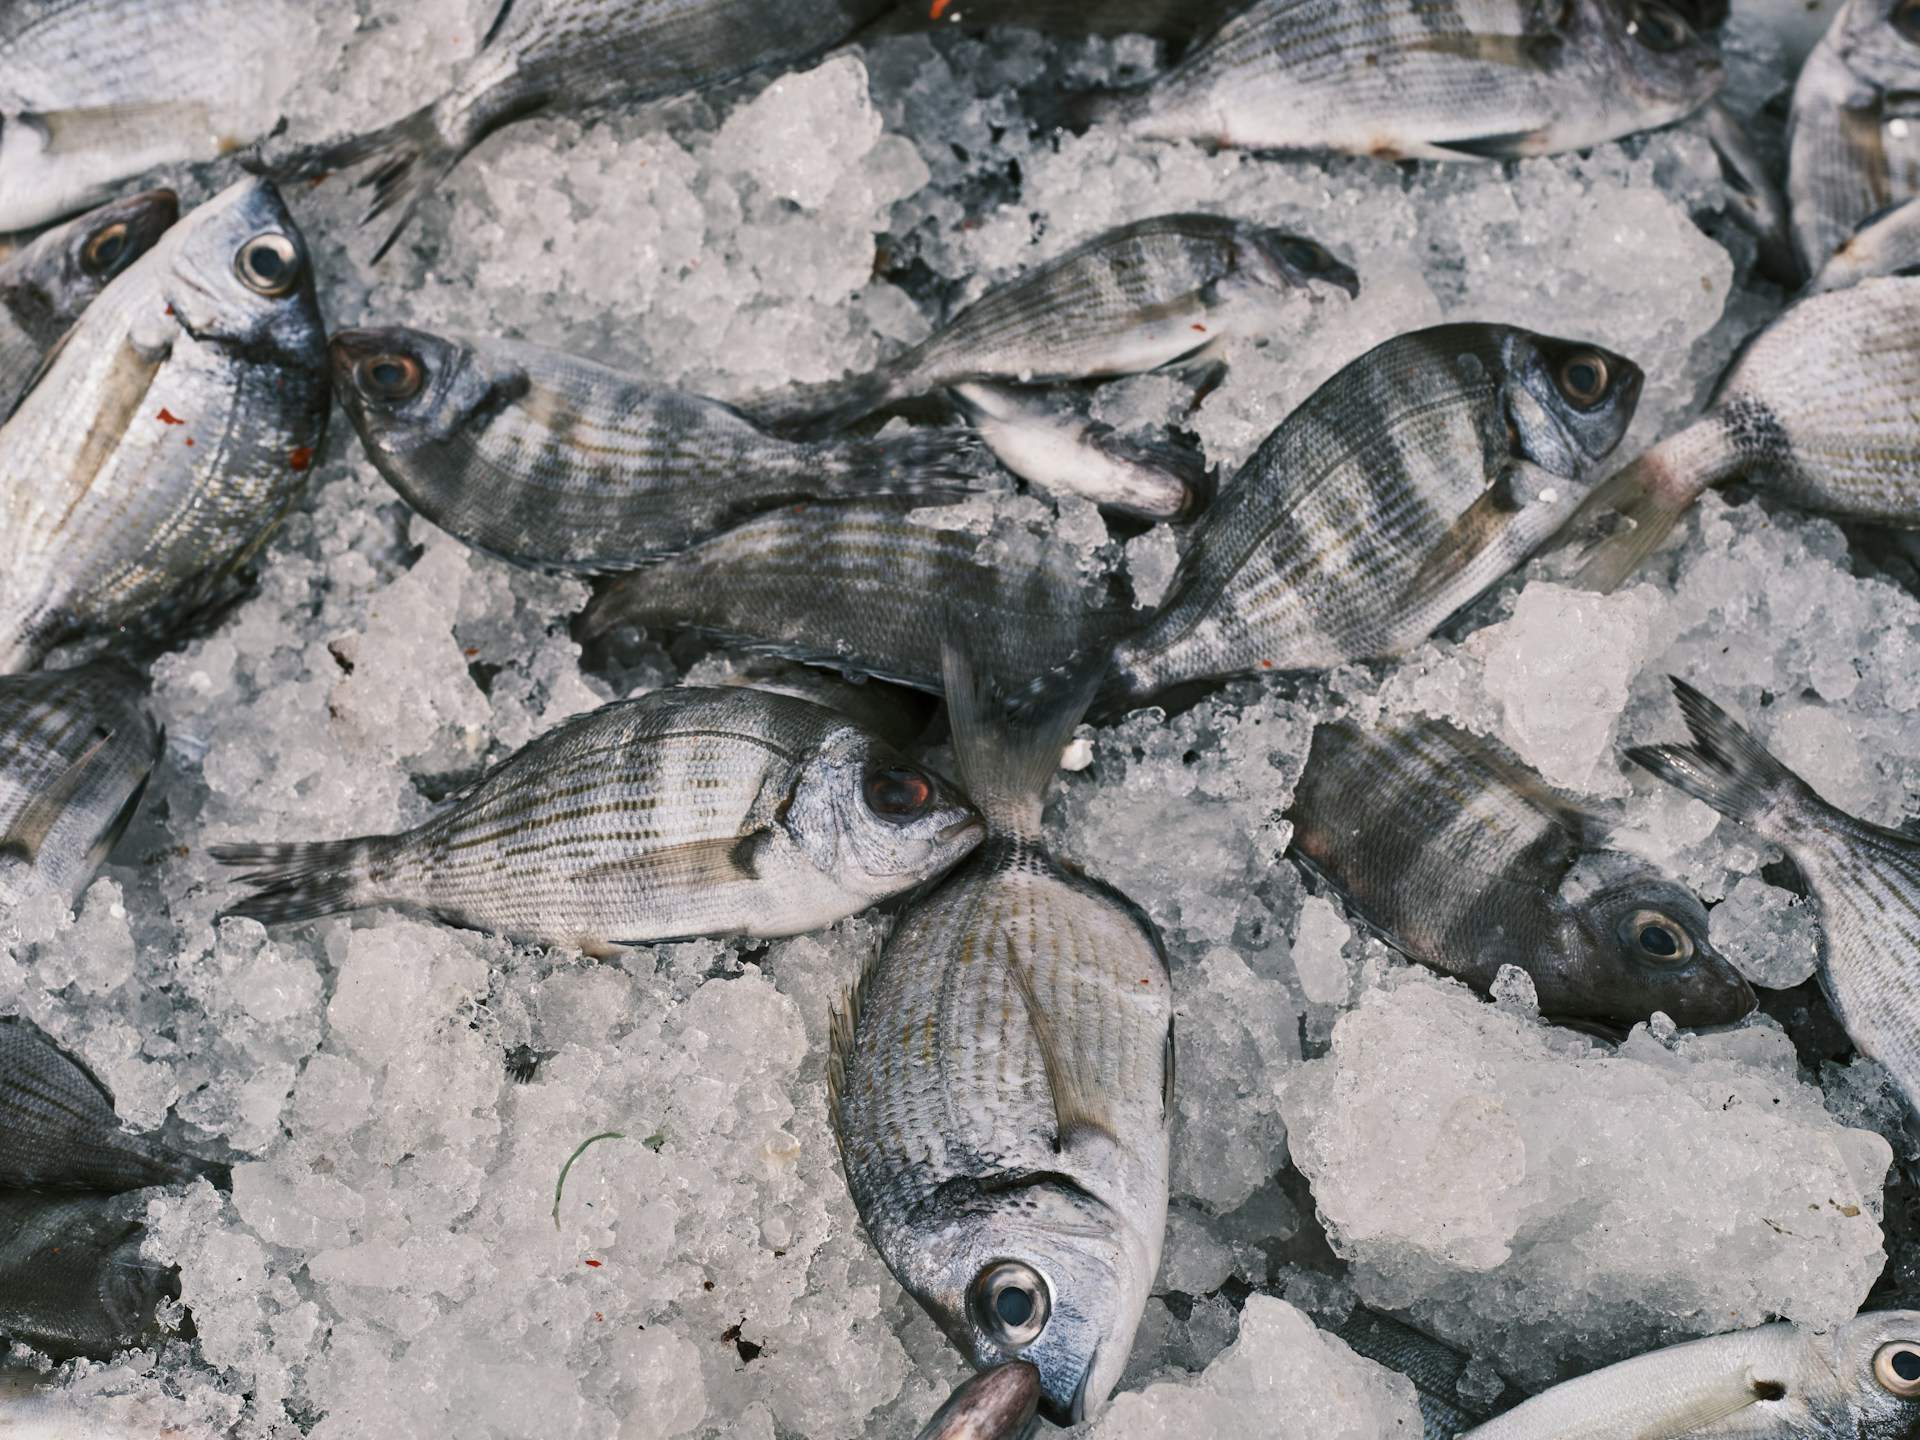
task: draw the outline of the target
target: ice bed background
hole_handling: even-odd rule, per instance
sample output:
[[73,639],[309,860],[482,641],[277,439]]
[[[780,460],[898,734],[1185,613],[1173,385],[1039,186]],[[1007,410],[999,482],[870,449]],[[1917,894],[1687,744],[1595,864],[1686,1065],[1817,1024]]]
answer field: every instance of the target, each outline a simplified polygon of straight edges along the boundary
[[[1333,1440],[1419,1432],[1410,1386],[1319,1333],[1357,1300],[1406,1312],[1478,1357],[1464,1384],[1497,1393],[1502,1372],[1535,1386],[1670,1340],[1782,1318],[1824,1324],[1874,1304],[1920,1303],[1920,1251],[1896,1100],[1873,1063],[1853,1058],[1810,985],[1815,931],[1764,847],[1617,760],[1624,744],[1680,735],[1663,676],[1680,672],[1745,716],[1772,749],[1842,807],[1894,824],[1920,788],[1920,612],[1901,559],[1801,513],[1708,497],[1639,581],[1606,598],[1563,587],[1550,556],[1403,661],[1284,689],[1244,682],[1172,720],[1150,710],[1091,733],[1093,763],[1061,780],[1049,820],[1059,848],[1138,899],[1167,935],[1179,1013],[1174,1198],[1165,1262],[1120,1394],[1092,1434],[1133,1437],[1265,1434]],[[324,838],[409,825],[462,778],[571,713],[726,663],[653,647],[615,678],[585,673],[566,627],[587,589],[478,555],[407,512],[338,417],[310,496],[262,557],[258,595],[154,672],[168,748],[143,813],[77,912],[0,891],[0,1010],[28,1013],[100,1071],[128,1119],[240,1157],[230,1198],[206,1186],[151,1202],[149,1255],[177,1265],[198,1338],[78,1373],[81,1389],[165,1392],[190,1432],[263,1437],[908,1437],[963,1373],[956,1355],[884,1270],[855,1220],[825,1118],[828,1008],[887,932],[877,915],[792,941],[661,945],[595,963],[376,912],[274,931],[216,915],[231,894],[206,849],[227,839]],[[1494,319],[1609,345],[1647,368],[1648,390],[1622,460],[1695,406],[1735,345],[1785,298],[1756,279],[1699,121],[1579,156],[1453,169],[1274,160],[1115,137],[1034,134],[1024,115],[1036,100],[1152,67],[1149,41],[1059,44],[1011,31],[893,38],[792,73],[592,125],[536,119],[488,140],[379,268],[343,181],[288,192],[317,260],[328,326],[384,322],[527,337],[722,397],[864,367],[982,288],[1113,223],[1180,209],[1215,210],[1300,229],[1357,266],[1363,292],[1291,300],[1192,419],[1213,459],[1231,468],[1323,378],[1388,335],[1447,319]],[[1622,806],[1644,847],[1713,900],[1712,937],[1759,983],[1789,986],[1740,1028],[1701,1037],[1643,1025],[1619,1050],[1538,1023],[1522,993],[1488,1004],[1356,936],[1283,860],[1286,806],[1316,719],[1347,712],[1440,715],[1501,739],[1568,793]],[[259,82],[302,137],[368,129],[434,97],[487,24],[479,0],[316,5],[311,34]],[[1177,553],[1165,527],[1119,542],[1085,502],[1005,497],[929,517],[1001,546],[1023,528],[1054,529],[1155,601]],[[1783,98],[1829,7],[1737,5],[1727,35],[1731,102],[1777,147]],[[1158,424],[1186,397],[1153,375],[1102,390],[1105,419]],[[555,1178],[582,1139],[613,1130],[574,1163],[554,1221]],[[196,201],[225,171],[170,176]]]

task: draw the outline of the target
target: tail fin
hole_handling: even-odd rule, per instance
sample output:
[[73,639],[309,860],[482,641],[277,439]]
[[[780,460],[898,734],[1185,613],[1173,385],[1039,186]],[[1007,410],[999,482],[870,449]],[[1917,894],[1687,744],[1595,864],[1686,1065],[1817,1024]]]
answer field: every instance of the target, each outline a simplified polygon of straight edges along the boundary
[[359,188],[372,188],[374,197],[362,224],[369,224],[392,211],[398,211],[398,221],[370,258],[376,263],[386,254],[412,220],[422,202],[453,169],[480,137],[450,138],[443,129],[439,103],[424,107],[368,135],[305,153],[297,161],[275,168],[280,179],[312,177],[374,161],[376,166],[359,183]]
[[846,463],[845,472],[827,479],[823,488],[827,494],[858,496],[881,494],[957,499],[984,488],[998,469],[988,448],[974,430],[949,427],[919,427],[902,434],[880,436],[849,442],[841,454]]
[[1060,683],[1017,710],[1010,710],[994,678],[977,672],[955,625],[949,625],[942,658],[946,700],[963,785],[997,831],[1030,836],[1039,832],[1045,792],[1066,747],[1091,702],[1106,670],[1106,653],[1075,667]]
[[1606,593],[1618,587],[1651,555],[1703,491],[1739,468],[1716,416],[1709,415],[1646,452],[1594,489],[1567,525],[1571,530],[1585,517],[1611,508],[1630,524],[1596,544],[1586,556],[1575,583]]
[[755,397],[740,404],[739,408],[758,424],[785,437],[802,440],[828,438],[890,404],[910,397],[915,392],[901,382],[902,368],[897,364],[884,364],[870,371],[835,380],[794,386],[771,395]]
[[273,924],[306,921],[376,903],[370,884],[371,863],[377,852],[391,843],[390,837],[362,837],[345,840],[304,844],[244,844],[211,847],[212,857],[219,863],[249,871],[237,879],[254,891],[223,913]]
[[1785,798],[1812,795],[1811,789],[1711,700],[1676,676],[1670,678],[1694,742],[1690,745],[1667,744],[1629,749],[1626,756],[1670,784],[1759,832],[1768,814]]

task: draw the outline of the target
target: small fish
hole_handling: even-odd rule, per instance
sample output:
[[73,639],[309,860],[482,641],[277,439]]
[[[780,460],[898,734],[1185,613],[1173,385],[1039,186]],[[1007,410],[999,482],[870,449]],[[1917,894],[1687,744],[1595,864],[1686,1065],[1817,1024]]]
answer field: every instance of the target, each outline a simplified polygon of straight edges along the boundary
[[580,638],[595,643],[625,625],[660,632],[693,632],[804,663],[834,666],[936,693],[941,689],[941,639],[949,622],[959,625],[996,673],[1044,674],[1080,653],[1107,645],[1133,621],[1130,609],[1083,579],[1066,547],[1023,533],[995,543],[997,556],[984,558],[979,535],[914,523],[914,500],[878,500],[797,506],[756,517],[677,556],[615,579],[590,605],[579,626]]
[[1915,0],[1847,0],[1803,65],[1794,92],[1790,117],[1788,186],[1795,241],[1805,274],[1816,274],[1864,220],[1893,204],[1920,195],[1920,4]]
[[1517,965],[1533,978],[1542,1012],[1552,1017],[1630,1025],[1660,1010],[1685,1027],[1729,1023],[1755,1008],[1752,988],[1709,943],[1707,912],[1691,892],[1646,862],[1607,848],[1605,822],[1563,799],[1503,748],[1439,721],[1421,719],[1367,732],[1343,721],[1319,726],[1289,812],[1296,827],[1292,853],[1342,895],[1355,915],[1410,957],[1488,991],[1503,964]]
[[0,434],[0,675],[29,668],[55,644],[76,634],[108,631],[131,623],[162,630],[207,601],[223,579],[262,545],[306,487],[327,418],[330,390],[322,325],[303,240],[275,189],[251,178],[227,189],[176,224],[99,297],[54,351]]
[[1403,0],[1257,0],[1165,74],[1140,89],[1090,98],[1070,107],[1077,119],[1117,121],[1133,136],[1275,151],[1338,153],[1398,160],[1494,160],[1578,150],[1682,119],[1712,98],[1725,78],[1717,52],[1676,9],[1654,0],[1455,0],[1439,5]]
[[1693,744],[1639,747],[1628,751],[1628,758],[1784,850],[1806,878],[1820,922],[1820,978],[1831,1007],[1861,1053],[1877,1059],[1890,1072],[1911,1106],[1920,1109],[1920,1012],[1915,1003],[1920,972],[1920,947],[1911,920],[1920,902],[1920,837],[1858,820],[1825,801],[1714,703],[1683,681],[1672,680]]
[[0,421],[8,414],[45,355],[109,283],[147,252],[178,217],[178,199],[171,190],[156,190],[118,200],[43,233],[0,262]]
[[1722,376],[1707,412],[1597,487],[1584,506],[1589,513],[1615,509],[1629,522],[1593,547],[1585,559],[1578,580],[1591,587],[1610,591],[1634,572],[1705,489],[1738,476],[1762,492],[1792,505],[1852,520],[1904,528],[1920,527],[1920,309],[1920,277],[1867,279],[1852,287],[1808,296],[1791,306],[1748,342]]
[[1452,1440],[1516,1401],[1503,1396],[1491,1405],[1478,1404],[1461,1395],[1458,1382],[1469,1366],[1469,1356],[1390,1316],[1358,1306],[1334,1333],[1357,1353],[1403,1374],[1414,1383],[1424,1423],[1423,1440]]
[[1594,346],[1492,324],[1456,324],[1405,334],[1372,349],[1328,380],[1268,437],[1197,522],[1165,603],[1150,621],[1116,648],[1109,690],[1117,701],[1137,702],[1177,684],[1262,671],[1319,669],[1402,653],[1518,564],[1561,526],[1583,497],[1591,468],[1617,445],[1629,426],[1644,378],[1633,362]]
[[0,1371],[0,1434],[11,1440],[208,1440],[212,1432],[194,1430],[173,1423],[166,1414],[167,1405],[149,1394],[137,1397],[107,1397],[46,1382],[48,1378],[30,1369]]
[[1866,1312],[1824,1333],[1784,1322],[1706,1338],[1641,1355],[1560,1384],[1468,1432],[1470,1440],[1703,1440],[1895,1440],[1920,1427],[1920,1312]]
[[95,1190],[111,1193],[185,1183],[203,1176],[223,1188],[230,1183],[229,1167],[178,1152],[158,1141],[128,1129],[116,1118],[112,1094],[86,1065],[22,1016],[0,1016],[0,1188],[36,1190]]
[[1025,1359],[1040,1371],[1040,1412],[1058,1425],[1075,1424],[1099,1412],[1124,1369],[1159,1260],[1167,1217],[1174,1050],[1172,1000],[1165,952],[1150,919],[1118,891],[1054,860],[1042,837],[1043,793],[1091,693],[1085,684],[1013,729],[999,728],[1001,706],[964,658],[949,650],[945,687],[963,781],[988,816],[989,839],[931,894],[913,904],[832,1019],[828,1102],[851,1195],[871,1241],[896,1277],[978,1370]]
[[343,331],[330,344],[337,394],[377,468],[416,510],[466,543],[520,564],[571,571],[620,571],[676,551],[753,513],[803,499],[895,493],[928,497],[923,503],[962,498],[992,468],[979,441],[964,430],[916,429],[905,434],[804,443],[773,437],[721,401],[656,386],[583,359],[517,341],[451,339],[401,327]]
[[177,1279],[170,1271],[141,1259],[146,1195],[47,1197],[24,1192],[0,1192],[0,1336],[38,1349],[60,1360],[80,1356],[101,1359],[155,1338],[155,1310],[161,1299],[178,1297]]
[[961,1384],[926,1424],[917,1440],[1023,1440],[1035,1421],[1042,1385],[1037,1367],[1024,1361],[1012,1361],[983,1371]]
[[828,433],[899,401],[971,381],[1005,381],[1033,384],[1130,375],[1187,359],[1238,334],[1258,333],[1278,298],[1320,280],[1356,296],[1360,285],[1355,272],[1314,240],[1218,215],[1174,214],[1139,220],[1104,232],[992,289],[924,340],[872,371],[749,404],[748,409],[770,423],[811,433]]
[[1115,513],[1153,521],[1183,521],[1202,509],[1212,487],[1204,455],[1196,445],[1124,436],[1075,407],[1038,390],[971,382],[954,387],[949,394],[1006,469],[1044,490],[1084,497]]
[[410,832],[320,843],[216,846],[214,859],[253,871],[241,879],[255,891],[230,912],[275,924],[388,905],[517,940],[603,952],[616,945],[711,935],[785,936],[823,927],[943,872],[979,843],[983,824],[962,795],[841,716],[804,700],[746,688],[677,688],[611,704],[565,722],[499,764]]
[[146,710],[146,681],[126,667],[105,660],[73,670],[0,677],[0,859],[28,864],[49,888],[73,901],[85,889],[135,814],[162,749],[162,735]]
[[1920,273],[1920,198],[1896,203],[1866,219],[1855,232],[1840,245],[1806,287],[1806,294],[1816,294],[1847,288],[1869,278]]
[[1787,200],[1753,142],[1752,122],[1737,115],[1724,103],[1716,100],[1705,108],[1707,135],[1714,149],[1727,190],[1727,214],[1756,238],[1759,270],[1782,285],[1797,285],[1803,277],[1793,243]]

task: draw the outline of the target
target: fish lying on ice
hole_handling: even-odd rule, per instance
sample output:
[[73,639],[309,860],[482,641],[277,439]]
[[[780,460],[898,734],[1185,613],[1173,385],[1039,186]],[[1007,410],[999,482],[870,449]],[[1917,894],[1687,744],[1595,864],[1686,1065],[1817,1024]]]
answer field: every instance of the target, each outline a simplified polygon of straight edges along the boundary
[[147,1198],[142,1191],[115,1196],[45,1196],[24,1192],[0,1192],[0,1336],[32,1346],[62,1360],[76,1356],[101,1359],[155,1338],[155,1312],[161,1300],[178,1296],[177,1280],[169,1270],[141,1259]]
[[1807,293],[1814,294],[1850,287],[1867,278],[1913,273],[1920,264],[1920,199],[1910,199],[1890,206],[1868,217],[1832,254],[1806,286]]
[[1469,1399],[1460,1392],[1459,1382],[1469,1365],[1469,1356],[1388,1315],[1357,1306],[1335,1333],[1355,1352],[1398,1372],[1414,1382],[1424,1424],[1423,1440],[1451,1440],[1515,1402],[1505,1394],[1490,1405]]
[[1022,1440],[1035,1422],[1040,1391],[1040,1371],[1029,1362],[1015,1360],[983,1371],[962,1383],[924,1426],[917,1440]]

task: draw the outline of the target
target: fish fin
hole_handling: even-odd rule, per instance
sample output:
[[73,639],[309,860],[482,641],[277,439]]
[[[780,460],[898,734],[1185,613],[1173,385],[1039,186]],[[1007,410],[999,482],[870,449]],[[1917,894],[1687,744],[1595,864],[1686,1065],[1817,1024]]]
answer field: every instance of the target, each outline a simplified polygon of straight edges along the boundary
[[90,1066],[73,1051],[56,1040],[37,1024],[23,1015],[0,1016],[0,1026],[8,1026],[28,1033],[38,1042],[66,1062],[97,1095],[104,1106],[107,1117],[115,1117],[116,1100],[112,1091]]
[[1843,105],[1838,113],[1841,127],[1852,164],[1852,173],[1867,184],[1871,197],[1871,208],[1877,210],[1886,206],[1893,199],[1889,167],[1882,130],[1884,116],[1878,94],[1867,105]]
[[374,264],[383,258],[411,222],[424,200],[483,136],[450,138],[443,132],[438,101],[366,135],[317,149],[273,170],[277,178],[300,178],[377,162],[358,186],[373,189],[373,199],[361,224],[370,224],[392,211],[399,214],[392,229],[369,258]]
[[302,922],[378,903],[372,891],[370,868],[376,856],[394,845],[397,837],[378,836],[313,843],[236,844],[211,846],[210,855],[219,864],[248,870],[237,881],[255,891],[227,909],[223,914],[255,919],[264,924]]
[[[848,449],[846,468],[837,474],[823,474],[800,488],[794,499],[826,499],[888,494],[954,502],[987,487],[996,468],[987,445],[975,430],[955,427],[918,427],[903,434],[878,436],[854,442]],[[757,499],[749,509],[756,512],[770,507]]]
[[1029,969],[1017,959],[1017,947],[1011,933],[1003,936],[1008,970],[1021,994],[1052,1097],[1056,1123],[1055,1152],[1064,1154],[1077,1142],[1099,1134],[1118,1140],[1115,1124],[1100,1101],[1099,1085],[1081,1076],[1078,1055],[1063,1045],[1034,989]]
[[10,409],[0,416],[0,424],[13,417],[30,394],[50,372],[67,345],[77,327],[69,327],[43,355],[20,389]]
[[1532,807],[1569,836],[1569,852],[1604,848],[1615,828],[1614,818],[1565,798],[1500,742],[1465,730],[1441,720],[1427,719],[1419,727],[1438,737],[1478,767],[1487,776]]
[[828,1116],[843,1158],[846,1152],[846,1135],[842,1118],[848,1062],[854,1051],[859,1019],[871,982],[878,969],[882,951],[876,948],[864,959],[858,979],[844,990],[840,999],[831,1009],[829,1024],[829,1049],[827,1070]]
[[492,44],[506,24],[514,8],[515,0],[502,0],[480,43],[480,49],[484,50]]
[[1658,445],[1593,489],[1565,528],[1576,529],[1583,518],[1610,509],[1626,519],[1627,525],[1595,543],[1586,553],[1574,581],[1580,586],[1606,593],[1616,589],[1637,570],[1669,534],[1704,488],[1669,464]]
[[1735,820],[1750,826],[1789,794],[1811,796],[1811,790],[1797,774],[1786,767],[1718,705],[1678,677],[1669,677],[1693,740],[1692,745],[1666,744],[1630,748],[1626,757],[1672,785]]
[[1505,132],[1432,143],[1432,149],[1452,152],[1463,158],[1487,160],[1500,160],[1526,158],[1540,154],[1546,132],[1536,129],[1523,131]]
[[887,362],[867,372],[829,381],[795,386],[772,395],[756,397],[741,403],[738,408],[757,425],[792,439],[817,439],[833,435],[898,399],[906,399],[914,392],[900,381],[918,350],[910,350],[893,362]]
[[1058,672],[1053,683],[1030,704],[1010,709],[994,678],[977,671],[964,641],[965,625],[951,611],[945,619],[942,652],[943,681],[958,767],[967,793],[980,805],[994,827],[1010,833],[1030,836],[1038,833],[1045,792],[1107,669],[1105,652]]
[[1173,1112],[1173,1099],[1176,1087],[1177,1055],[1175,1032],[1176,1019],[1170,1014],[1163,1050],[1163,1069],[1161,1095],[1163,1123],[1170,1123]]
[[1519,69],[1544,70],[1564,47],[1564,38],[1556,31],[1537,31],[1529,34],[1508,34],[1461,32],[1434,32],[1402,44],[1402,52],[1426,52]]
[[742,835],[717,837],[680,844],[599,863],[571,873],[570,878],[576,882],[620,878],[702,884],[734,883],[757,878],[760,853],[773,836],[769,826]]
[[1519,461],[1503,467],[1490,485],[1460,514],[1437,541],[1401,593],[1396,609],[1408,609],[1423,606],[1440,597],[1500,535],[1507,523],[1526,503],[1517,493],[1515,482]]
[[91,769],[113,740],[114,731],[99,726],[85,748],[52,783],[33,797],[0,836],[0,856],[17,858],[30,865],[36,863],[42,846],[87,777]]

